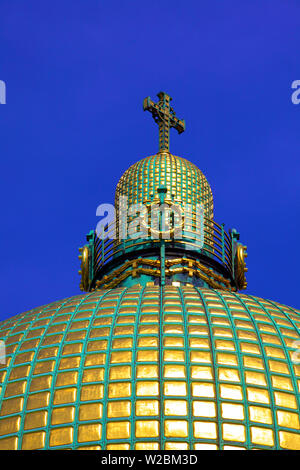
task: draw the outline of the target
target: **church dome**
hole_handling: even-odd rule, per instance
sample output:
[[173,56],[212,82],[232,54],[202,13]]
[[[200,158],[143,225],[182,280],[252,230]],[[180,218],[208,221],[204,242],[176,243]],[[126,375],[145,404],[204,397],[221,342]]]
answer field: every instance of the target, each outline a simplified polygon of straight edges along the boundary
[[[109,234],[118,234],[119,224],[104,222],[100,231],[92,230],[87,234],[87,242],[80,250],[82,295],[64,299],[26,312],[0,323],[0,450],[7,449],[185,450],[210,449],[300,449],[300,311],[272,301],[237,292],[246,288],[246,247],[239,242],[240,236],[236,229],[227,230],[213,219],[213,200],[210,186],[201,171],[186,159],[172,155],[169,151],[169,131],[172,126],[180,133],[185,130],[185,122],[178,119],[170,105],[171,97],[161,91],[158,104],[148,97],[144,101],[144,110],[150,111],[159,127],[159,152],[132,165],[121,177],[116,190],[116,219],[127,223],[132,214],[119,205],[120,198],[127,198],[127,205],[143,204],[148,208],[141,222],[148,229],[136,239],[127,235],[116,239]],[[184,213],[181,238],[176,237],[175,225],[165,238],[164,212],[159,216],[156,228],[149,225],[148,209],[157,203],[169,208],[172,204],[193,206]],[[198,226],[198,205],[202,205],[204,213]]]
[[300,449],[299,402],[300,366],[292,361],[294,342],[299,339],[300,311],[277,303],[255,297],[211,289],[166,286],[162,294],[159,287],[133,287],[98,291],[62,300],[19,315],[0,324],[0,338],[5,339],[7,350],[7,364],[0,369],[1,396],[0,427],[0,449],[267,449]]

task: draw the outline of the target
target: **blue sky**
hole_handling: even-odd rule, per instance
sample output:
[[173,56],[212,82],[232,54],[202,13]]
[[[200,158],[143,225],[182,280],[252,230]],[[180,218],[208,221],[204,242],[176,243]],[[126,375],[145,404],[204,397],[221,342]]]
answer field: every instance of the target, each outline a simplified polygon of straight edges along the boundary
[[0,105],[1,191],[1,252],[0,275],[1,289],[0,320],[40,305],[79,293],[78,247],[85,242],[85,234],[97,225],[96,208],[102,202],[112,202],[117,181],[130,164],[157,151],[158,133],[150,115],[142,111],[143,98],[163,90],[170,94],[178,116],[186,120],[186,132],[179,136],[174,130],[171,135],[171,151],[192,161],[204,172],[213,190],[216,222],[239,229],[242,242],[248,246],[248,288],[246,292],[299,308],[300,223],[299,218],[300,198],[299,169],[300,106],[291,103],[291,83],[300,78],[300,2],[288,0],[199,1],[75,0],[70,1],[0,0],[0,78],[7,84],[7,105]]

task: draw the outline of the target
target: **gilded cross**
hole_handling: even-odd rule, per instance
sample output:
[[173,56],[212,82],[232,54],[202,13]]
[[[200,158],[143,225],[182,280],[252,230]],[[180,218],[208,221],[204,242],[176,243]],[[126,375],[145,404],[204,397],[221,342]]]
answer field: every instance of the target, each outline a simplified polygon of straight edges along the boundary
[[143,104],[143,109],[151,112],[155,122],[158,123],[159,129],[159,152],[169,151],[169,140],[170,128],[174,128],[180,133],[184,132],[185,128],[185,121],[177,118],[173,108],[170,105],[172,98],[167,94],[163,92],[159,92],[157,95],[159,99],[158,103],[153,102],[150,97],[145,98]]

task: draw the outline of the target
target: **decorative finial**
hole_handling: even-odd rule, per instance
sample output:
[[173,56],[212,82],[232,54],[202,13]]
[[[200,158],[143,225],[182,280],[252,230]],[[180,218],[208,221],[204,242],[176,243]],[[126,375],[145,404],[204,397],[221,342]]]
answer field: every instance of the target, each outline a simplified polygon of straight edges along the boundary
[[159,92],[157,95],[159,99],[158,103],[153,102],[150,97],[145,98],[143,104],[143,109],[151,112],[155,122],[159,124],[159,152],[169,151],[169,138],[170,128],[174,127],[178,132],[179,134],[185,131],[185,120],[179,120],[176,116],[174,109],[170,106],[170,102],[172,99],[169,95],[163,92]]

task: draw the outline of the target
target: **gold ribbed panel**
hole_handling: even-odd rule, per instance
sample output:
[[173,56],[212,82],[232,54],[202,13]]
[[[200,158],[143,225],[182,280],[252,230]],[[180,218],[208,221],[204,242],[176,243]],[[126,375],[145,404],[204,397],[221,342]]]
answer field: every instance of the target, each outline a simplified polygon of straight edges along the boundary
[[7,363],[0,368],[0,449],[229,449],[300,449],[299,403],[300,367],[294,360],[295,342],[300,340],[300,311],[267,300],[208,289],[196,289],[192,287],[166,287],[162,293],[158,287],[134,288],[112,289],[66,299],[19,315],[0,324],[0,338],[5,339],[7,350]]

